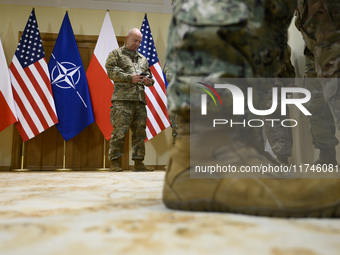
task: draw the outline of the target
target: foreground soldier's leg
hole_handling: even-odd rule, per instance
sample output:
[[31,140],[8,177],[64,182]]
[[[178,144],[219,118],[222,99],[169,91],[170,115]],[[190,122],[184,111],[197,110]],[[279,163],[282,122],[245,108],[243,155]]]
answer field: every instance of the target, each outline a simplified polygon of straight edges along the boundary
[[[295,7],[293,1],[266,1],[265,8],[261,5],[250,6],[246,1],[234,1],[233,6],[218,6],[222,2],[214,1],[177,1],[174,7],[173,18],[170,30],[168,46],[168,64],[175,77],[168,88],[169,104],[170,109],[179,115],[179,129],[176,143],[171,152],[164,184],[163,199],[166,206],[173,209],[212,211],[224,211],[273,216],[300,216],[323,217],[340,216],[340,179],[290,179],[270,178],[266,179],[206,178],[195,179],[190,177],[190,138],[205,139],[200,133],[190,133],[190,87],[187,77],[192,76],[207,77],[272,77],[274,73],[278,71],[283,59],[284,47],[286,43],[286,30]],[[273,162],[263,154],[256,150],[251,133],[237,128],[228,130],[222,142],[218,131],[212,138],[216,144],[216,148],[220,148],[217,157],[226,159],[238,166],[245,163],[252,164]],[[202,16],[200,10],[205,10]],[[280,27],[274,27],[280,22]],[[265,19],[261,21],[265,12]]]
[[322,86],[319,80],[317,79],[317,75],[315,69],[315,60],[313,54],[306,47],[305,52],[305,75],[306,79],[305,86],[311,93],[311,100],[306,104],[306,108],[311,112],[312,116],[308,116],[313,147],[320,150],[319,157],[314,163],[315,165],[320,164],[332,164],[337,165],[336,157],[336,153],[335,146],[339,144],[338,140],[335,136],[335,126],[334,119],[332,115],[331,111],[323,95],[323,91]]

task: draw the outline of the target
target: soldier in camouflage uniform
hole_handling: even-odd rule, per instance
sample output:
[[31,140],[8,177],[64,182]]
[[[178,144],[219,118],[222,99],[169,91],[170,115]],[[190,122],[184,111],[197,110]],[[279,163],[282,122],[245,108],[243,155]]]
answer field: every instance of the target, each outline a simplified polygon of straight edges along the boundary
[[[265,121],[264,130],[267,138],[273,152],[277,157],[278,160],[283,163],[288,164],[288,157],[290,157],[292,153],[293,140],[292,139],[292,127],[285,127],[276,122],[274,124],[274,129],[271,123]],[[277,84],[275,84],[275,87],[288,87],[295,86],[294,82],[295,80],[295,71],[293,66],[290,60],[291,54],[291,50],[288,44],[287,46],[287,50],[285,54],[284,62],[281,68],[280,73],[276,76],[279,78],[286,78],[278,80]],[[285,119],[281,115],[280,107],[278,107],[276,111],[272,114],[265,118],[276,119]],[[269,100],[267,105],[269,109],[272,104],[271,96],[272,90],[269,90]],[[281,102],[280,96],[278,99],[278,106]],[[289,117],[289,110],[287,106],[287,114]]]
[[[281,179],[279,174],[268,178],[260,179],[242,178],[238,179],[224,178],[190,178],[190,137],[196,140],[205,138],[196,132],[190,134],[190,109],[197,107],[190,104],[190,77],[202,77],[205,81],[213,83],[215,78],[234,77],[275,77],[279,72],[283,62],[287,44],[287,30],[296,7],[296,0],[266,0],[262,1],[234,0],[229,1],[211,0],[177,0],[173,5],[173,16],[170,26],[168,42],[167,62],[173,77],[168,89],[169,109],[179,115],[179,130],[175,145],[171,151],[163,191],[163,201],[167,207],[174,209],[202,211],[224,211],[268,216],[323,217],[340,216],[340,179]],[[216,142],[211,150],[223,147],[220,157],[226,154],[236,167],[254,162],[273,163],[266,155],[255,149],[253,133],[248,129],[226,127],[223,142],[219,132],[209,137]],[[226,119],[234,117],[230,114],[232,105],[227,103],[232,100],[231,95],[221,95],[226,106]],[[265,94],[269,89],[257,83],[253,92],[258,95]],[[258,109],[265,109],[265,101],[254,95],[254,104],[259,105]],[[244,86],[239,88],[245,90]]]
[[[132,158],[135,162],[134,171],[153,171],[153,169],[144,165],[143,162],[145,155],[146,124],[147,120],[146,105],[144,86],[152,86],[154,83],[153,79],[149,78],[151,74],[147,59],[137,51],[140,45],[142,38],[142,33],[136,28],[130,30],[126,38],[126,44],[120,48],[113,50],[108,57],[105,66],[109,77],[114,83],[114,92],[111,99],[112,103],[110,119],[113,126],[113,130],[111,135],[109,153],[108,157],[111,162],[110,171],[123,171],[118,160],[123,154],[124,141],[129,128],[131,126],[132,134],[132,150],[133,148]],[[139,75],[143,72],[149,75],[147,76]]]
[[[178,116],[175,114],[173,114],[169,113],[169,118],[171,125],[172,129],[173,145],[174,146],[176,139],[178,131],[178,123],[177,125],[178,120]],[[170,72],[167,63],[164,68],[164,74],[166,75],[166,79],[168,83],[170,83],[172,78],[172,76]]]
[[[302,34],[306,45],[304,50],[305,60],[305,86],[311,93],[311,100],[305,105],[312,115],[308,117],[313,144],[315,148],[320,150],[319,157],[313,164],[330,164],[337,165],[335,146],[339,144],[338,140],[335,136],[335,127],[334,118],[338,118],[339,115],[332,115],[332,107],[334,113],[338,112],[339,103],[336,99],[339,92],[336,92],[338,84],[324,84],[324,87],[317,78],[332,77],[339,77],[339,71],[340,49],[338,44],[340,37],[336,35],[335,31],[339,29],[340,22],[339,17],[339,5],[334,1],[319,2],[316,6],[309,7],[309,1],[299,1],[297,15],[295,24]],[[318,11],[322,12],[326,14],[324,18],[318,20]],[[324,31],[314,28],[319,27],[315,24],[322,24]],[[330,104],[326,101],[325,96],[329,99]],[[329,37],[326,43],[324,36]],[[315,63],[318,67],[318,75],[317,73]],[[334,90],[330,95],[329,90]]]

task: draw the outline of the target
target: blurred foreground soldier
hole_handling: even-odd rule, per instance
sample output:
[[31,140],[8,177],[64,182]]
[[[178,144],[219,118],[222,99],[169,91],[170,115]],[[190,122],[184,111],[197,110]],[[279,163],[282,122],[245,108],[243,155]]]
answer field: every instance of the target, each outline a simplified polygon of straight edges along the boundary
[[320,164],[330,164],[337,165],[335,146],[339,144],[338,140],[335,136],[335,123],[339,129],[339,114],[340,106],[339,81],[335,84],[323,84],[317,77],[322,78],[339,77],[340,73],[340,49],[339,45],[340,41],[340,5],[339,1],[315,1],[312,7],[309,1],[299,1],[297,16],[295,24],[302,34],[306,45],[304,50],[305,60],[305,86],[311,93],[311,100],[306,104],[306,108],[311,112],[312,116],[308,116],[313,147],[320,150],[319,157],[314,163],[315,165]]
[[[205,138],[196,132],[190,133],[190,96],[190,77],[203,77],[207,80],[216,78],[235,77],[272,77],[278,74],[283,63],[287,42],[287,30],[296,7],[295,0],[282,1],[276,0],[257,1],[177,0],[173,6],[173,16],[169,31],[167,60],[173,79],[168,88],[169,109],[179,115],[179,129],[176,142],[170,154],[163,192],[163,201],[167,207],[174,209],[202,211],[223,211],[256,215],[290,217],[340,217],[340,179],[283,179],[278,175],[273,174],[271,178],[256,179],[244,178],[190,178],[190,136],[196,140]],[[238,127],[233,128],[225,127],[223,140],[219,138],[221,134],[217,132],[212,137],[217,144],[210,145],[224,150],[216,150],[216,157],[227,158],[238,168],[246,164],[274,164],[268,157],[256,148],[251,130]],[[226,105],[226,119],[233,118],[232,113],[231,96],[223,95],[223,101]],[[254,104],[265,110],[265,101],[255,96]],[[269,90],[256,85],[253,93],[264,94]],[[243,91],[247,88],[241,87]]]
[[[137,28],[133,28],[129,32],[126,38],[126,44],[120,48],[113,50],[108,57],[105,65],[107,70],[108,76],[114,83],[114,92],[111,99],[112,103],[110,118],[113,127],[113,131],[111,135],[109,153],[109,159],[111,162],[110,171],[123,171],[118,160],[123,154],[124,141],[129,128],[131,126],[132,134],[132,150],[133,148],[132,158],[135,162],[134,171],[152,171],[155,169],[145,166],[143,162],[145,155],[146,123],[147,121],[146,102],[144,86],[152,86],[154,83],[153,79],[148,77],[151,73],[147,59],[137,51],[140,45],[142,38],[142,34]],[[140,75],[144,73],[148,75]]]

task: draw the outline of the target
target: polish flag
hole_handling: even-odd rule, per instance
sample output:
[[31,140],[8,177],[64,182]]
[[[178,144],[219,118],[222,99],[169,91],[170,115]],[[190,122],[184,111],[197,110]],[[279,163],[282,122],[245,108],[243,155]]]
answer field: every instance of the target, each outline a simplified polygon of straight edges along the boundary
[[14,123],[17,122],[17,117],[15,105],[12,90],[9,73],[4,52],[1,41],[1,38],[0,40],[0,116],[1,114],[0,123],[0,132],[4,130],[5,128]]
[[102,26],[94,52],[86,74],[91,98],[95,121],[106,139],[109,140],[112,132],[113,128],[110,122],[110,114],[111,98],[113,91],[113,83],[108,77],[105,66],[106,60],[110,52],[119,47],[112,24],[110,19],[109,12],[107,12]]

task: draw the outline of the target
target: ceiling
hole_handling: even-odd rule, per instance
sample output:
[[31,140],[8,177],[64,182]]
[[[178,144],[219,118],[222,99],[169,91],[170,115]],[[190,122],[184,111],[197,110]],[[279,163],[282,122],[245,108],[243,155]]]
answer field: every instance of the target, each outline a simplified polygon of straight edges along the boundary
[[21,5],[26,5],[34,7],[40,6],[51,7],[77,8],[92,9],[117,10],[118,11],[132,11],[150,13],[150,12],[161,13],[171,13],[171,0],[0,0],[0,4]]

